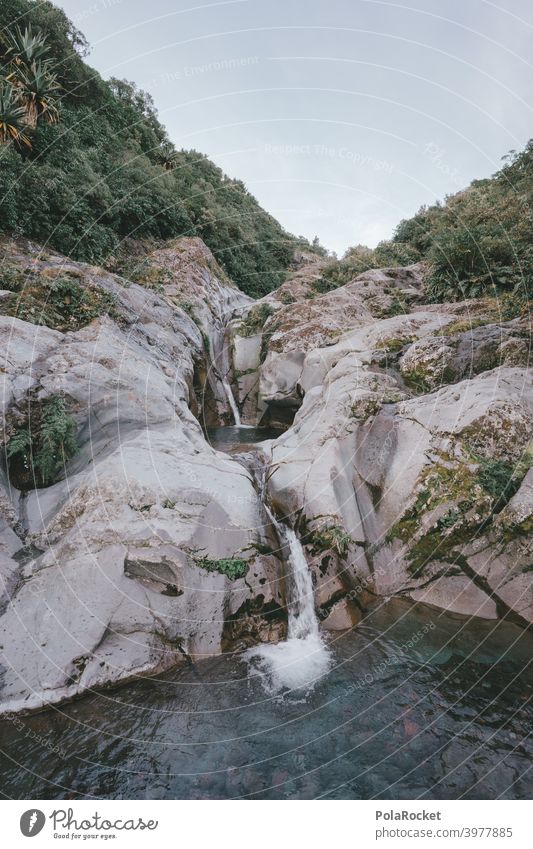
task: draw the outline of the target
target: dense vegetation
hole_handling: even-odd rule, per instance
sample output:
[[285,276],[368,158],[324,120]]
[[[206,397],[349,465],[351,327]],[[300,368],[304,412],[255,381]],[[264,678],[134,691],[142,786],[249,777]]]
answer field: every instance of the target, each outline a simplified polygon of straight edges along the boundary
[[[0,124],[16,128],[0,139],[0,230],[30,237],[76,259],[100,264],[117,254],[126,238],[155,241],[181,235],[200,235],[229,275],[246,293],[259,296],[280,284],[292,257],[295,241],[262,209],[240,181],[230,179],[206,157],[194,151],[176,151],[157,118],[152,99],[133,84],[119,80],[105,81],[82,60],[89,46],[61,10],[49,3],[30,0],[2,0],[0,11]],[[25,88],[12,77],[14,65],[35,75],[40,70],[41,102],[31,109],[19,101]],[[38,40],[26,61],[19,40],[29,37]]]
[[512,293],[521,299],[533,297],[533,139],[521,153],[512,152],[506,158],[504,166],[493,177],[475,181],[465,190],[447,198],[445,202],[422,208],[413,218],[404,220],[398,226],[391,241],[381,243],[375,250],[360,246],[350,249],[342,260],[331,265],[324,275],[325,286],[342,285],[369,268],[405,265],[423,260],[428,263],[428,295],[431,300],[456,300],[488,294]]

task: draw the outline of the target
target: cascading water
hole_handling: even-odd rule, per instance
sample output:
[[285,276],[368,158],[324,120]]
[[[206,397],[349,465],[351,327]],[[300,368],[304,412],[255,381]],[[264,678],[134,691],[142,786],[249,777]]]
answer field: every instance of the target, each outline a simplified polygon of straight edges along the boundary
[[222,383],[232,414],[234,418],[234,423],[236,427],[241,427],[241,420],[239,411],[230,385],[226,378],[222,378]]
[[223,389],[234,420],[234,427],[242,427],[240,414],[228,377],[231,372],[231,358],[227,338],[228,324],[227,320],[216,326],[216,332],[213,336],[210,346],[211,362],[211,370],[218,380]]
[[327,672],[330,666],[331,656],[319,631],[319,626],[315,611],[312,580],[302,545],[293,529],[279,522],[265,504],[265,508],[269,517],[276,529],[286,556],[288,587],[288,631],[287,640],[281,643],[261,645],[247,651],[245,657],[260,674],[267,692],[274,693],[289,690],[311,689],[319,678]]

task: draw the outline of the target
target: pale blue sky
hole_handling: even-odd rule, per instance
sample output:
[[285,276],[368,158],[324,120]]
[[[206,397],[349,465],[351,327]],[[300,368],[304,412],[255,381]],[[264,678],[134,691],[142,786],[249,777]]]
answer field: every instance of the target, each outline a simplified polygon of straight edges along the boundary
[[347,246],[389,237],[398,221],[420,207],[498,169],[501,156],[511,148],[521,148],[533,134],[533,5],[530,0],[407,0],[236,0],[212,3],[183,0],[63,0],[60,4],[93,45],[88,61],[106,78],[112,75],[133,80],[153,95],[162,120],[176,146],[202,150],[232,176],[242,179],[257,199],[291,231],[311,238],[317,233],[324,245],[342,254]]

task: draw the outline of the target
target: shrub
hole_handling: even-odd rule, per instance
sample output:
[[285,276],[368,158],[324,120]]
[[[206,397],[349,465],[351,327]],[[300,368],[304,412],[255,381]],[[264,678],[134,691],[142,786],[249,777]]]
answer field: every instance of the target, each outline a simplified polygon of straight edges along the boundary
[[531,239],[531,209],[533,170],[533,139],[520,154],[513,151],[506,157],[504,166],[490,178],[473,182],[469,187],[447,198],[445,202],[422,208],[412,218],[401,221],[390,241],[382,242],[373,250],[360,246],[350,249],[341,261],[332,264],[323,275],[340,286],[367,268],[404,265],[423,260],[428,263],[427,296],[428,301],[454,301],[486,294],[497,295],[512,293],[516,301],[526,301],[533,296],[533,245]]
[[24,286],[26,278],[24,274],[20,268],[15,266],[4,265],[0,267],[0,289],[6,291],[17,292],[21,290]]
[[78,449],[75,433],[76,429],[74,420],[67,414],[64,397],[52,396],[40,404],[35,402],[30,405],[30,413],[26,425],[18,429],[8,442],[6,452],[11,480],[18,489],[28,489],[48,486],[55,482],[68,461],[72,458]]
[[261,334],[265,324],[270,317],[274,314],[275,308],[266,301],[251,308],[244,319],[236,326],[236,333],[243,337],[249,337]]
[[478,481],[485,490],[494,500],[493,508],[495,512],[499,512],[518,490],[520,486],[522,476],[518,476],[516,468],[509,463],[500,460],[490,459],[481,459],[479,462],[479,470],[477,474]]
[[331,550],[335,551],[339,556],[344,557],[348,552],[350,546],[353,542],[352,538],[340,525],[329,525],[312,531],[308,536],[306,542],[310,544],[314,553],[319,553]]
[[236,558],[220,559],[214,560],[205,557],[196,559],[195,560],[196,565],[210,572],[216,571],[226,576],[231,580],[242,578],[246,575],[249,567],[249,563],[242,559]]

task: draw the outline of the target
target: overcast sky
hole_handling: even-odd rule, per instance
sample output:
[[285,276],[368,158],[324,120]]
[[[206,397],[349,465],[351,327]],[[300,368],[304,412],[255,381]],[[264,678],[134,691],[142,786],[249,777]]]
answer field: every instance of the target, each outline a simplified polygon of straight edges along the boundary
[[242,179],[257,199],[293,233],[319,237],[325,246],[342,254],[349,245],[364,243],[372,246],[391,235],[399,219],[497,169],[506,150],[522,147],[533,134],[533,3],[529,0],[406,0],[233,0],[210,3],[192,0],[65,0],[59,3],[92,44],[89,61],[106,78],[112,75],[132,80],[152,93],[162,121],[177,147],[194,148],[206,153],[230,175]]

